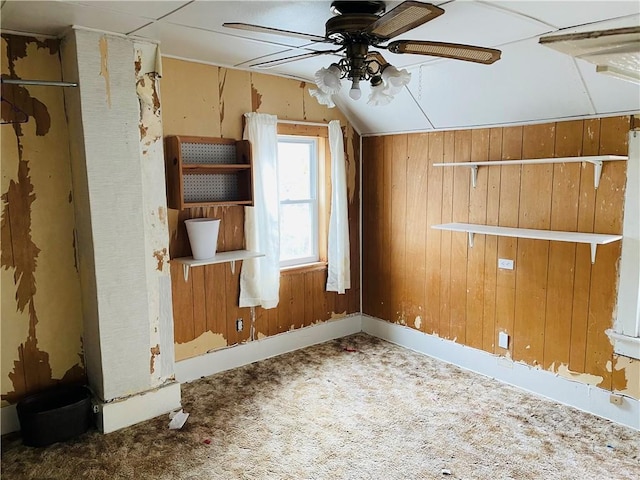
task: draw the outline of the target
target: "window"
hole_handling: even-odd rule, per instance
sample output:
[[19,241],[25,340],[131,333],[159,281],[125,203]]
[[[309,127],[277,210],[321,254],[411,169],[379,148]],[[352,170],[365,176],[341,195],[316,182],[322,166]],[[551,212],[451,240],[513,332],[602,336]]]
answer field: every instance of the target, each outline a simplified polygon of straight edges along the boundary
[[311,137],[285,136],[278,136],[278,170],[280,214],[280,266],[285,267],[315,262],[319,260],[318,239],[319,235],[318,224],[318,139]]

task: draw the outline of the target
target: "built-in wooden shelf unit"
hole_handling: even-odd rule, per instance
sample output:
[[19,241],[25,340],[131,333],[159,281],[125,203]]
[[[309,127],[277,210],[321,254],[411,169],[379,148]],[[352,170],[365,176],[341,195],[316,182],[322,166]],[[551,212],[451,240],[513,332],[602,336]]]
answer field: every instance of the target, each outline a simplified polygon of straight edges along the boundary
[[229,205],[253,205],[252,164],[251,147],[249,141],[207,137],[183,136],[170,136],[165,139],[165,159],[168,207],[175,209]]

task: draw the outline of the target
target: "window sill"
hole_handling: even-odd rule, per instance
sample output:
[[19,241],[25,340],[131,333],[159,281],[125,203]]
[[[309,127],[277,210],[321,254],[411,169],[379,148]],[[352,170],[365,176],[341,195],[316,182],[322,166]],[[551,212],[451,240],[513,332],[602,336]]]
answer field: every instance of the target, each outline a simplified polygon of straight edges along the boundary
[[300,265],[290,266],[286,267],[282,267],[280,270],[281,275],[288,275],[293,274],[304,273],[312,271],[322,270],[326,270],[327,266],[327,262],[321,261]]
[[607,330],[606,332],[613,344],[615,353],[624,356],[640,360],[640,338],[621,334],[611,330]]

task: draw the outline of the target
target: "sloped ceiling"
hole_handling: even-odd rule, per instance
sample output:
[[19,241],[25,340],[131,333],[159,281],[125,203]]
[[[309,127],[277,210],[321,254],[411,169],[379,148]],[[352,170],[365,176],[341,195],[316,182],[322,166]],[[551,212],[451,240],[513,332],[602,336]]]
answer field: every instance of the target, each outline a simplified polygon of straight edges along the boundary
[[[431,1],[445,10],[445,14],[396,38],[462,43],[497,48],[502,51],[502,59],[490,66],[415,55],[400,55],[383,52],[387,60],[399,68],[405,68],[413,75],[410,84],[386,107],[367,106],[368,86],[364,84],[362,99],[350,100],[346,85],[334,100],[363,135],[529,123],[601,115],[635,113],[640,110],[640,85],[597,73],[595,65],[539,44],[541,36],[636,26],[640,24],[640,1]],[[6,0],[2,2],[1,25],[3,31],[60,36],[71,24],[159,41],[164,55],[248,70],[253,61],[274,59],[333,47],[294,38],[223,28],[223,22],[242,22],[301,32],[324,35],[324,24],[331,15],[329,1],[29,1]],[[312,81],[315,71],[330,64],[337,57],[324,55],[278,66],[261,72]],[[401,1],[387,2],[387,12]]]

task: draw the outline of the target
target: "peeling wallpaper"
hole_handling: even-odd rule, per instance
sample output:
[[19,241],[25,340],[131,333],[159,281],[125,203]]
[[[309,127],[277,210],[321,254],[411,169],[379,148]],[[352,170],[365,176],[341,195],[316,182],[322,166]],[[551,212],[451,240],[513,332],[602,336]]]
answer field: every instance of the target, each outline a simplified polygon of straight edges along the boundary
[[[2,225],[1,232],[2,328],[1,387],[3,404],[16,402],[26,394],[35,392],[61,381],[68,382],[85,381],[82,350],[82,323],[80,286],[75,257],[73,197],[71,190],[68,137],[62,90],[55,87],[2,85],[2,96],[29,115],[27,123],[12,123],[20,120],[7,102],[2,102],[2,125]],[[14,78],[60,80],[61,75],[58,43],[50,40],[42,41],[33,38],[2,35],[2,75]]]

